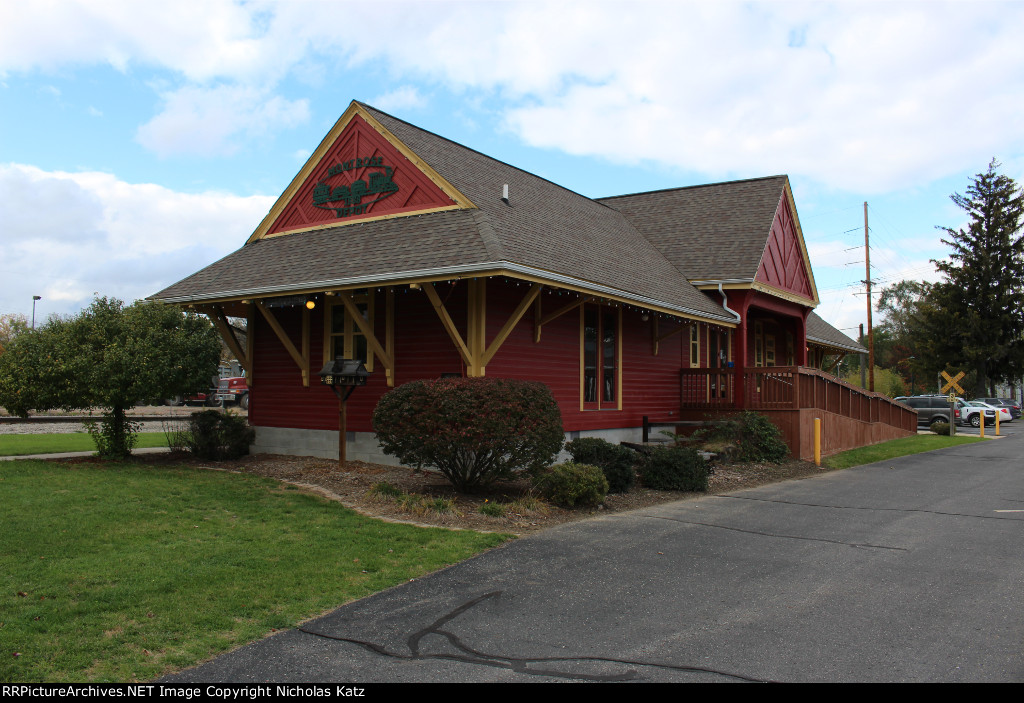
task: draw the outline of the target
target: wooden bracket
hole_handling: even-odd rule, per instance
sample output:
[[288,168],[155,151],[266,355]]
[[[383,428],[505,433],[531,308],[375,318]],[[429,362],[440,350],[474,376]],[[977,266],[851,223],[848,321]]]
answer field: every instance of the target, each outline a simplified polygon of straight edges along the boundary
[[[247,375],[251,373],[250,357],[242,351],[241,346],[234,334],[221,306],[215,306],[205,312],[210,317],[222,338],[232,353],[246,371]],[[247,332],[247,342],[251,336],[251,332]]]
[[486,366],[494,356],[498,350],[506,340],[512,331],[524,315],[526,311],[537,299],[543,287],[541,284],[534,284],[514,311],[493,341],[483,354],[482,366]]
[[[393,385],[394,371],[394,362],[392,353],[384,349],[377,339],[371,326],[359,311],[352,298],[350,293],[343,291],[337,293],[337,297],[341,300],[348,314],[352,319],[364,337],[371,352],[376,355],[384,366],[386,376],[390,381],[389,385]],[[390,308],[387,313],[389,320],[393,316]],[[393,307],[393,297],[389,305]]]
[[585,296],[568,304],[543,317],[540,314],[540,307],[539,298],[535,313],[535,325],[534,340],[536,344],[540,341],[541,331],[542,327],[565,314],[572,311],[586,303],[594,300],[595,296]]
[[466,344],[463,340],[450,316],[439,297],[432,283],[422,283],[422,289],[427,296],[439,317],[444,328],[455,345],[467,366],[473,366],[473,362],[468,348]]
[[255,306],[262,314],[272,329],[302,373],[304,385],[308,386],[309,378],[308,365],[287,335],[274,315],[262,302],[256,301]]

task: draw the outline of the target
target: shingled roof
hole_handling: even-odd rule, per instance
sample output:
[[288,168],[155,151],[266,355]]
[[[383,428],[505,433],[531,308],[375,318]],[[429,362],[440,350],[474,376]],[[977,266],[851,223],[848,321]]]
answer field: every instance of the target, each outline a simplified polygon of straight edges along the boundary
[[867,349],[828,323],[811,310],[806,321],[806,334],[808,342],[842,350],[847,352],[864,354],[869,353]]
[[[399,280],[420,275],[457,275],[496,269],[525,274],[694,316],[731,323],[734,317],[688,282],[686,276],[620,212],[574,192],[362,104],[354,103],[364,116],[380,125],[468,198],[477,207],[346,224],[254,240],[206,268],[151,297],[171,302],[198,302]],[[509,202],[502,201],[502,188],[509,185]]]
[[735,280],[754,281],[780,200],[787,186],[787,176],[772,176],[753,179],[687,187],[603,198],[597,200],[620,212],[681,271],[685,272],[689,280]]

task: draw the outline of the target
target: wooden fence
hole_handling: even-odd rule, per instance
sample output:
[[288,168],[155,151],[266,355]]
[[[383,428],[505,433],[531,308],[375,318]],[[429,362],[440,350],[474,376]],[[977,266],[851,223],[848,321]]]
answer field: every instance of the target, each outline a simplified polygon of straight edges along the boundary
[[681,374],[681,405],[684,419],[697,419],[740,410],[753,410],[767,415],[781,430],[794,455],[804,458],[813,457],[813,427],[815,418],[821,419],[823,426],[823,455],[912,434],[918,429],[916,411],[881,394],[870,392],[845,382],[832,375],[813,368],[792,366],[747,368],[743,370],[742,393],[737,393],[735,371],[730,369],[682,369]]

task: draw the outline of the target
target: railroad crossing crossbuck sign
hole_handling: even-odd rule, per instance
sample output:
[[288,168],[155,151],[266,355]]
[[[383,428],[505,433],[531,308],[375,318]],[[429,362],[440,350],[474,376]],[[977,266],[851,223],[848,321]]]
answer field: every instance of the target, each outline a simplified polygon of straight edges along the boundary
[[941,393],[945,394],[951,390],[951,389],[962,395],[964,394],[964,389],[957,383],[965,376],[965,372],[960,372],[954,377],[950,377],[946,371],[942,371],[941,375],[947,382],[941,389]]

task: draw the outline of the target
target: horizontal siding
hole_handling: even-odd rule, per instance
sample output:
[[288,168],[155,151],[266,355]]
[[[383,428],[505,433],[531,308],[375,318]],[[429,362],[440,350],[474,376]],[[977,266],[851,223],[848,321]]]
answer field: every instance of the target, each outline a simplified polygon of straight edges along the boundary
[[[680,415],[679,369],[688,365],[688,333],[684,331],[660,342],[658,355],[653,354],[651,321],[642,321],[640,309],[627,308],[623,310],[622,410],[580,410],[580,314],[578,308],[543,327],[540,343],[534,343],[534,309],[532,305],[486,368],[486,376],[539,380],[551,389],[562,411],[564,428],[569,431],[639,427],[644,415],[659,419]],[[254,384],[251,393],[250,419],[254,425],[334,430],[338,427],[338,398],[321,384],[318,376],[323,352],[323,305],[310,314],[310,349],[312,373],[309,388],[302,386],[300,370],[265,321],[259,318],[254,326],[255,354]],[[416,379],[440,377],[442,373],[465,373],[462,360],[423,291],[395,288],[395,349],[397,386]],[[488,281],[486,298],[487,320],[487,344],[491,343],[530,287],[499,279]],[[377,363],[366,387],[355,389],[347,405],[349,431],[371,431],[371,416],[376,403],[388,389],[382,367]],[[436,289],[464,338],[466,333],[467,285],[463,281],[456,285],[438,284]],[[301,350],[301,311],[298,307],[273,310],[295,346]],[[573,293],[544,290],[541,295],[543,315],[576,299]],[[383,345],[385,336],[385,293],[382,289],[375,291],[375,333]],[[701,366],[707,365],[707,328],[701,327]],[[664,318],[659,326],[662,335],[678,323]]]

